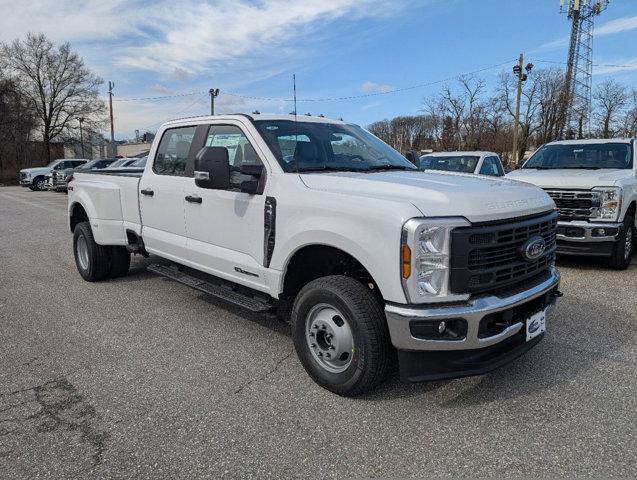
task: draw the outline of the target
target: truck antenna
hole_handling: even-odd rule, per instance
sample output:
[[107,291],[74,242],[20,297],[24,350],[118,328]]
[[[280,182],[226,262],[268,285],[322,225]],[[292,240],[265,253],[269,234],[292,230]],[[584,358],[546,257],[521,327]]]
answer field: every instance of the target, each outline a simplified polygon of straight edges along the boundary
[[298,142],[298,135],[297,112],[297,104],[296,81],[296,76],[297,75],[293,74],[293,87],[294,109],[294,114],[295,136],[295,150],[294,155],[296,170],[297,175],[300,173],[298,161],[298,157],[296,153]]

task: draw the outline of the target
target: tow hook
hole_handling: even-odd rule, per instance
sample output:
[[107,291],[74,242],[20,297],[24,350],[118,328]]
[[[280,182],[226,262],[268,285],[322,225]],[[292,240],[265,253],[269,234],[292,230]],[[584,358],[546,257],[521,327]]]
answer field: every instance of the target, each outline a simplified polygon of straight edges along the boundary
[[553,297],[556,298],[560,298],[564,296],[563,292],[559,291],[560,290],[556,290],[551,293],[552,298]]

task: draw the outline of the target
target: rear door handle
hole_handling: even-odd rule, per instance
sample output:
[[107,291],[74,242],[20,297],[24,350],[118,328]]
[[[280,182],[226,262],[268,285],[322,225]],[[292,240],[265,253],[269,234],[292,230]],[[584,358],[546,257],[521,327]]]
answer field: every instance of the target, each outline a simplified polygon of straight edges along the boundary
[[152,196],[154,195],[154,191],[149,189],[143,189],[139,192],[142,194],[148,196]]
[[198,196],[189,195],[185,197],[186,201],[190,202],[191,203],[196,203],[201,204],[202,202],[202,198]]

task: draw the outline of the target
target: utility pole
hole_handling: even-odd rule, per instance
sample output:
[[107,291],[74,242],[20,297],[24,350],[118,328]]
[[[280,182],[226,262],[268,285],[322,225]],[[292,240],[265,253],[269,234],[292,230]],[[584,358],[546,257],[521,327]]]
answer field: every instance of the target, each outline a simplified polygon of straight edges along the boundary
[[109,81],[109,91],[108,89],[109,97],[110,117],[111,139],[111,157],[115,157],[117,153],[116,148],[114,136],[113,108],[112,103],[112,99],[114,86],[113,82]]
[[209,91],[210,96],[211,100],[211,115],[215,116],[214,109],[214,100],[219,94],[219,89],[211,88]]
[[82,124],[85,118],[81,117],[79,119],[80,132],[81,152],[82,158],[85,158],[84,152],[83,135]]
[[517,87],[516,106],[513,139],[512,158],[516,168],[519,160],[518,155],[519,132],[520,124],[520,110],[522,90],[522,83],[526,81],[534,65],[530,63],[525,66],[526,74],[523,70],[523,66],[524,58],[523,53],[521,53],[517,64],[513,68],[513,73],[517,78]]

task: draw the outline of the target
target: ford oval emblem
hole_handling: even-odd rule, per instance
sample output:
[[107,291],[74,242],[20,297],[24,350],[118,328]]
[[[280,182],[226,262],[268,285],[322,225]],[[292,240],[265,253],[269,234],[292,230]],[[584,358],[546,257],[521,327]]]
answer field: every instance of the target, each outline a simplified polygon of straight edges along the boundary
[[522,245],[521,250],[521,254],[525,261],[530,262],[536,260],[541,257],[544,253],[546,249],[546,244],[545,239],[541,236],[537,235],[530,238]]

